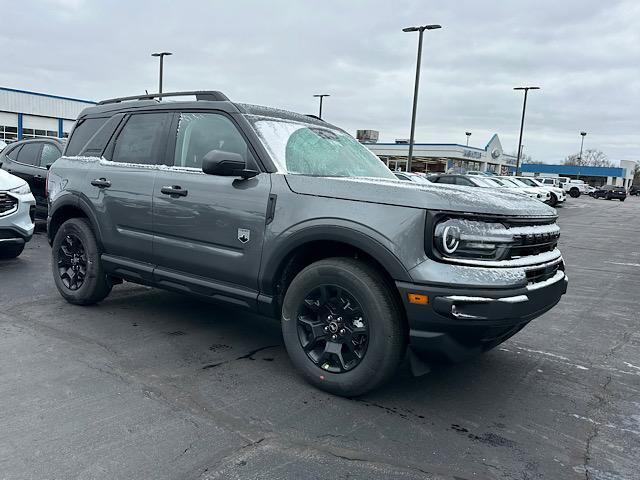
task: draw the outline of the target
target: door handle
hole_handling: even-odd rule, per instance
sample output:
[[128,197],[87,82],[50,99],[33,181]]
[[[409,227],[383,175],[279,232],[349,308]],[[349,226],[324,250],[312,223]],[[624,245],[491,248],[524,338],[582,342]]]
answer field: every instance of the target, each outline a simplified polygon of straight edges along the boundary
[[108,180],[104,178],[98,178],[100,179],[95,179],[91,181],[91,185],[101,188],[107,188],[111,186],[111,181]]
[[166,195],[175,196],[187,196],[188,192],[188,190],[180,188],[182,187],[178,185],[174,185],[172,186],[163,186],[161,189],[161,193]]

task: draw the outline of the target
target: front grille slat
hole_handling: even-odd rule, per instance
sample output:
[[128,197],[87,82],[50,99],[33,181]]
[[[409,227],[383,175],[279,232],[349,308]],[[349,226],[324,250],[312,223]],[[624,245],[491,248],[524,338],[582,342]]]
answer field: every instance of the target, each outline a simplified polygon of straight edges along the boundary
[[0,215],[4,215],[16,210],[18,204],[18,200],[12,196],[6,193],[0,193]]

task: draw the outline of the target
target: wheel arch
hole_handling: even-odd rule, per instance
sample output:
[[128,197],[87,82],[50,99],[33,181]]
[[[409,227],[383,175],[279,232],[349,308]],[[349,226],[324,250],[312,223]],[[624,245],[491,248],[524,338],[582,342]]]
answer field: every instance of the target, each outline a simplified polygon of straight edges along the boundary
[[99,247],[102,248],[99,224],[89,206],[82,199],[76,198],[60,199],[52,209],[50,209],[47,228],[47,235],[49,244],[52,245],[53,241],[58,230],[64,222],[71,218],[85,218],[90,222],[91,226],[94,231]]
[[399,305],[404,312],[404,305],[400,300],[394,281],[411,281],[410,275],[400,260],[382,243],[363,232],[339,225],[317,225],[302,229],[291,235],[278,246],[264,262],[259,281],[260,292],[272,298],[271,313],[279,317],[283,298],[292,279],[306,266],[321,259],[333,257],[348,257],[362,259],[374,267],[381,275],[398,298]]

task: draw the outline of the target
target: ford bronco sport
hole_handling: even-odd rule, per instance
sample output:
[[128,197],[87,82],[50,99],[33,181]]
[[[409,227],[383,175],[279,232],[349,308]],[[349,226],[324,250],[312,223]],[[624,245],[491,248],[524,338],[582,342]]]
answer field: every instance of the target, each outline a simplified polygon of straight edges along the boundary
[[508,192],[401,182],[377,157],[342,130],[317,118],[264,107],[235,103],[219,92],[184,92],[162,96],[196,95],[196,101],[156,101],[157,95],[106,100],[81,112],[64,153],[49,170],[49,234],[54,281],[64,299],[83,306],[104,300],[114,284],[125,280],[225,302],[280,319],[286,349],[294,365],[309,382],[326,391],[345,396],[360,395],[388,381],[407,353],[412,363],[431,357],[460,360],[495,347],[555,305],[567,289],[563,260],[556,246],[559,235],[555,210],[538,201]]

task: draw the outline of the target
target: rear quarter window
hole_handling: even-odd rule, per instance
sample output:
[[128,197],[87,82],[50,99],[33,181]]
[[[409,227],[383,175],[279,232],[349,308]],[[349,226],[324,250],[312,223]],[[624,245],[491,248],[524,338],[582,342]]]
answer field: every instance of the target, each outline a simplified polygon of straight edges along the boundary
[[106,122],[109,118],[89,118],[80,120],[73,130],[70,138],[64,153],[67,156],[75,156],[79,154],[87,143],[94,135]]

